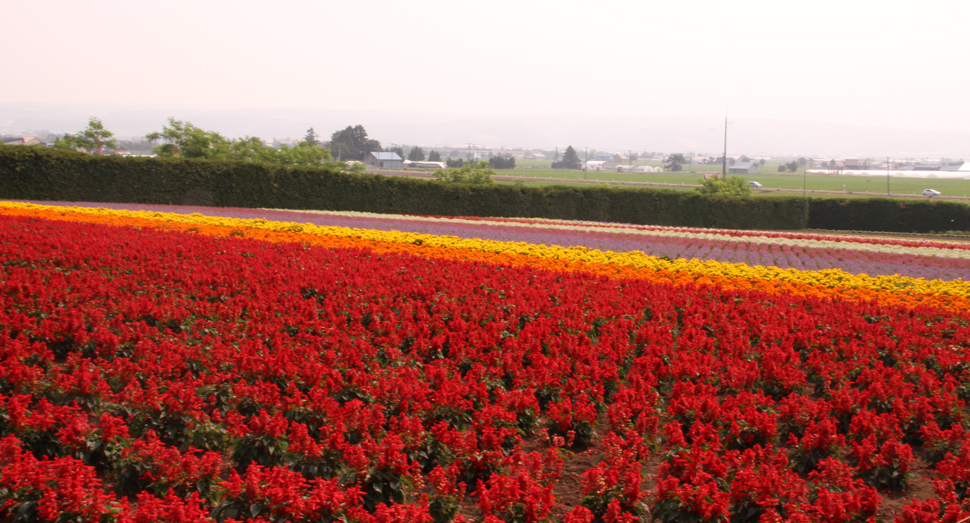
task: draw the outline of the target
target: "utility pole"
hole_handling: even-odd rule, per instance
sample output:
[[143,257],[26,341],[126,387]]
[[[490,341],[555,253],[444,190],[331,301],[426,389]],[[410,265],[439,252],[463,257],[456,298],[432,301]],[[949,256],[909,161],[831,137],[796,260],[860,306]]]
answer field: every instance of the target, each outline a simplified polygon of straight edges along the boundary
[[[558,158],[558,147],[556,147],[555,150],[554,158],[553,163],[554,164],[557,162]],[[562,168],[562,165],[560,165],[560,168]]]
[[890,197],[891,195],[890,182],[890,165],[889,161],[890,161],[889,157],[887,157],[887,166],[886,170],[887,174],[887,193]]
[[584,146],[585,152],[585,156],[584,167],[583,172],[584,170],[584,180],[588,179],[587,178],[588,160],[588,146],[586,146],[585,148]]
[[726,115],[725,119],[724,136],[724,147],[722,159],[722,180],[726,179],[727,164],[726,160],[727,140],[727,132],[728,120]]

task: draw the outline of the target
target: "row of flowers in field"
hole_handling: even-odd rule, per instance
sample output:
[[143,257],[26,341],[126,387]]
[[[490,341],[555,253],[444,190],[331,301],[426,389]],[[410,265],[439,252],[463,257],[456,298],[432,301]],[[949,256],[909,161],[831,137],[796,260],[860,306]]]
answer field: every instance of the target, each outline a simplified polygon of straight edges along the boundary
[[[904,237],[880,236],[853,234],[843,234],[827,232],[825,234],[797,232],[720,229],[641,225],[547,219],[502,218],[480,217],[462,217],[461,220],[476,221],[491,221],[511,223],[545,223],[555,225],[587,224],[602,228],[650,231],[664,231],[676,233],[698,233],[741,237],[774,238],[790,240],[819,240],[837,242],[850,242],[856,244],[887,245],[914,247],[929,247],[943,249],[956,249],[969,250],[970,246],[965,242],[958,242],[942,240],[910,239]],[[339,214],[367,216],[382,216],[374,213],[344,212]],[[441,217],[426,217],[437,219]]]
[[[933,468],[935,496],[906,504],[898,521],[953,523],[970,515],[970,445],[966,405],[970,395],[970,314],[925,306],[906,306],[641,278],[605,277],[585,266],[509,264],[510,257],[449,258],[412,241],[409,250],[378,250],[389,241],[282,229],[302,226],[187,217],[185,223],[164,214],[116,214],[6,206],[0,222],[0,519],[135,521],[523,521],[632,521],[645,516],[660,521],[870,521],[877,516],[884,495],[906,495],[916,462]],[[566,461],[586,451],[599,458],[581,477],[581,494],[568,504],[557,496]]]
[[900,275],[916,278],[950,280],[970,280],[970,244],[957,242],[925,242],[840,236],[748,232],[740,235],[734,231],[628,226],[541,220],[481,219],[387,215],[360,213],[320,212],[136,205],[132,206],[114,205],[118,208],[199,213],[210,216],[272,220],[351,228],[408,232],[431,235],[566,247],[580,246],[603,251],[622,252],[637,251],[652,256],[673,259],[695,259],[805,270],[838,269],[852,274],[881,275]]
[[959,241],[912,239],[884,236],[870,236],[829,233],[824,234],[777,231],[758,231],[641,225],[549,219],[545,218],[459,217],[380,214],[354,211],[320,211],[269,209],[225,208],[139,204],[124,204],[77,202],[32,202],[38,204],[67,206],[96,207],[124,210],[146,210],[181,213],[199,213],[213,216],[274,218],[280,221],[296,221],[305,215],[326,215],[335,218],[374,220],[368,223],[378,223],[385,220],[420,222],[467,223],[471,224],[488,223],[512,224],[530,227],[537,226],[547,226],[555,228],[585,230],[610,230],[620,232],[657,232],[669,235],[708,235],[712,238],[722,236],[726,239],[737,238],[753,238],[757,241],[776,239],[789,241],[808,240],[840,243],[847,249],[865,249],[865,245],[882,246],[891,246],[970,251],[970,243]]
[[838,270],[806,271],[695,260],[673,260],[646,255],[641,252],[619,252],[592,250],[585,247],[562,247],[521,242],[505,242],[401,232],[303,224],[262,219],[245,219],[203,215],[199,213],[186,214],[73,207],[54,207],[12,203],[0,203],[9,212],[70,220],[117,221],[147,220],[197,230],[201,226],[216,228],[211,234],[260,234],[266,239],[279,238],[283,241],[303,241],[332,243],[337,238],[367,241],[371,247],[399,252],[415,252],[414,246],[419,244],[422,255],[482,259],[480,253],[497,254],[506,259],[517,256],[544,266],[551,260],[580,265],[579,270],[600,272],[621,277],[642,277],[672,281],[704,281],[732,287],[791,290],[802,293],[850,296],[857,299],[878,299],[882,301],[918,303],[958,310],[970,310],[970,283],[962,280],[950,281],[916,279],[907,277],[854,275]]

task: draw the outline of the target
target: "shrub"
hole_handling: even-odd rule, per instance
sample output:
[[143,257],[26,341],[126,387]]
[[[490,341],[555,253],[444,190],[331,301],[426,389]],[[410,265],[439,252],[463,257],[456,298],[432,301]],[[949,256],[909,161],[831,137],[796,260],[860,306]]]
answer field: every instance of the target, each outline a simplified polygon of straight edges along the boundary
[[495,174],[493,170],[489,167],[489,163],[484,161],[480,161],[476,163],[470,163],[455,169],[438,169],[434,171],[434,176],[436,180],[453,183],[473,184],[480,185],[486,185],[494,183],[491,176]]
[[747,196],[751,194],[751,189],[740,176],[730,176],[725,179],[717,176],[701,181],[701,187],[695,189],[702,194],[733,196]]

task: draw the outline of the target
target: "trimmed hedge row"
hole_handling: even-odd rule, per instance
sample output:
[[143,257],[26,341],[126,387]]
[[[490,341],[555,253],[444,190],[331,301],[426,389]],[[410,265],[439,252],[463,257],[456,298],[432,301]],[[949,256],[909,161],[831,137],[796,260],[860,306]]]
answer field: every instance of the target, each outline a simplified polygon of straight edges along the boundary
[[906,232],[970,230],[970,213],[967,206],[948,202],[916,202],[884,199],[846,200],[805,199],[800,197],[776,198],[728,198],[671,190],[555,186],[536,188],[507,185],[469,186],[407,178],[342,173],[333,165],[307,168],[237,162],[102,156],[33,147],[0,146],[0,198],[10,199],[101,202],[358,211],[451,216],[534,217],[660,225],[741,229],[799,229],[810,228]]
[[816,198],[810,203],[808,227],[816,229],[853,230],[915,233],[958,231],[970,231],[970,206],[959,202],[903,199],[872,198],[860,199],[834,199]]
[[697,227],[787,229],[804,228],[807,221],[807,206],[803,199],[736,199],[706,196],[682,191],[596,187],[577,188],[562,186],[532,188],[507,185],[471,186],[404,178],[342,173],[334,166],[303,168],[236,162],[96,156],[73,152],[29,147],[0,146],[0,198],[14,199],[109,202],[358,211],[457,216],[535,217]]

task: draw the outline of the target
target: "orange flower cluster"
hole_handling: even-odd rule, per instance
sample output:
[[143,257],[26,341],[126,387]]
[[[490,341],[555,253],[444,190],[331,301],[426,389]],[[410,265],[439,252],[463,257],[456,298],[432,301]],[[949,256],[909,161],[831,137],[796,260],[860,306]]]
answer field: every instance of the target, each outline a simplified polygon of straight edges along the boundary
[[644,279],[659,283],[709,285],[733,289],[812,296],[831,299],[873,301],[886,305],[897,305],[907,307],[927,307],[958,312],[970,312],[970,300],[959,296],[910,292],[893,292],[861,288],[825,287],[801,283],[766,279],[725,277],[717,275],[679,271],[640,269],[628,266],[547,258],[509,253],[490,253],[467,249],[432,246],[318,235],[300,232],[280,231],[172,222],[163,220],[61,211],[55,208],[7,208],[2,209],[3,214],[66,221],[189,232],[218,237],[244,237],[272,242],[293,242],[339,249],[368,249],[378,253],[405,253],[427,258],[442,258],[512,266],[526,266],[549,271],[578,272],[620,279]]

